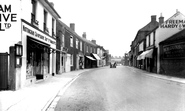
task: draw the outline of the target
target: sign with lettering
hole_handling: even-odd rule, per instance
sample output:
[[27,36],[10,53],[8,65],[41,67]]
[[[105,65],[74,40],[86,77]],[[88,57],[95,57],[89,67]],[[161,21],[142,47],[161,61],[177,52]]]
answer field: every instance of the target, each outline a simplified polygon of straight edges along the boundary
[[1,4],[0,5],[0,31],[5,31],[6,29],[10,29],[12,25],[12,22],[17,22],[17,13],[13,13],[12,10],[12,5],[8,4],[3,4],[5,5]]
[[43,35],[39,33],[39,31],[34,30],[36,31],[34,31],[26,26],[24,24],[23,27],[23,31],[30,34],[31,35],[37,38],[50,44],[52,44],[56,45],[56,41],[51,39],[52,38],[45,36],[43,33]]
[[173,58],[184,58],[185,56],[185,42],[181,42],[181,43],[172,44],[163,46],[163,57],[164,59]]

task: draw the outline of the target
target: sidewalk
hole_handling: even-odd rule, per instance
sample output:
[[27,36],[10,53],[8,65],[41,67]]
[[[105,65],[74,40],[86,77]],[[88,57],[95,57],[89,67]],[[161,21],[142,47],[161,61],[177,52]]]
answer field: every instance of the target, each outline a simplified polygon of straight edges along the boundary
[[148,76],[149,76],[161,79],[174,82],[185,84],[185,78],[181,78],[170,76],[160,74],[148,72],[144,70],[129,66],[127,67],[131,68],[136,71],[141,72],[147,75]]
[[18,90],[16,91],[0,91],[0,111],[43,111],[47,109],[47,108],[50,104],[61,89],[63,88],[82,73],[93,69],[85,69],[83,70],[73,71],[65,73],[64,73],[60,75],[53,76],[43,81],[32,85]]

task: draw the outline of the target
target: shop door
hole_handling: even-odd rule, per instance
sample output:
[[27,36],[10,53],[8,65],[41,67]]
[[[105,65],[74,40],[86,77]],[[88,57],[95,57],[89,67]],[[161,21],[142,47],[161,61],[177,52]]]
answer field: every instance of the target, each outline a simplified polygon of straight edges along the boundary
[[66,55],[62,54],[61,59],[61,68],[60,68],[62,71],[62,73],[65,72],[65,56]]

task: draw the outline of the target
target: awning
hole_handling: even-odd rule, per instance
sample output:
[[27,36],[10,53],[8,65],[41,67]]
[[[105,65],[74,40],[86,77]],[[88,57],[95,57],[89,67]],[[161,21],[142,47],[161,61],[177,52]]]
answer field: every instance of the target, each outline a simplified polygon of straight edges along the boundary
[[85,56],[88,58],[92,60],[96,60],[95,59],[89,56]]
[[98,60],[100,60],[100,58],[97,54],[93,53],[91,54]]
[[150,50],[145,51],[140,54],[137,58],[137,60],[145,59],[145,57],[148,58],[152,58],[153,50],[154,49],[150,49]]

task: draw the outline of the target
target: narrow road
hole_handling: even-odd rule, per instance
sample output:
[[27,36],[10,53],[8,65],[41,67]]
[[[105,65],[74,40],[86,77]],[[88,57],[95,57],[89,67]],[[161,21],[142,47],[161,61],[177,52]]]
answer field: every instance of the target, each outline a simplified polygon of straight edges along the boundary
[[137,70],[133,68],[123,66],[119,66],[116,68],[107,68],[109,67],[94,70],[87,73],[84,73],[75,81],[72,84],[61,97],[54,111],[185,111],[185,85],[170,81],[164,80],[149,76],[141,71]]

